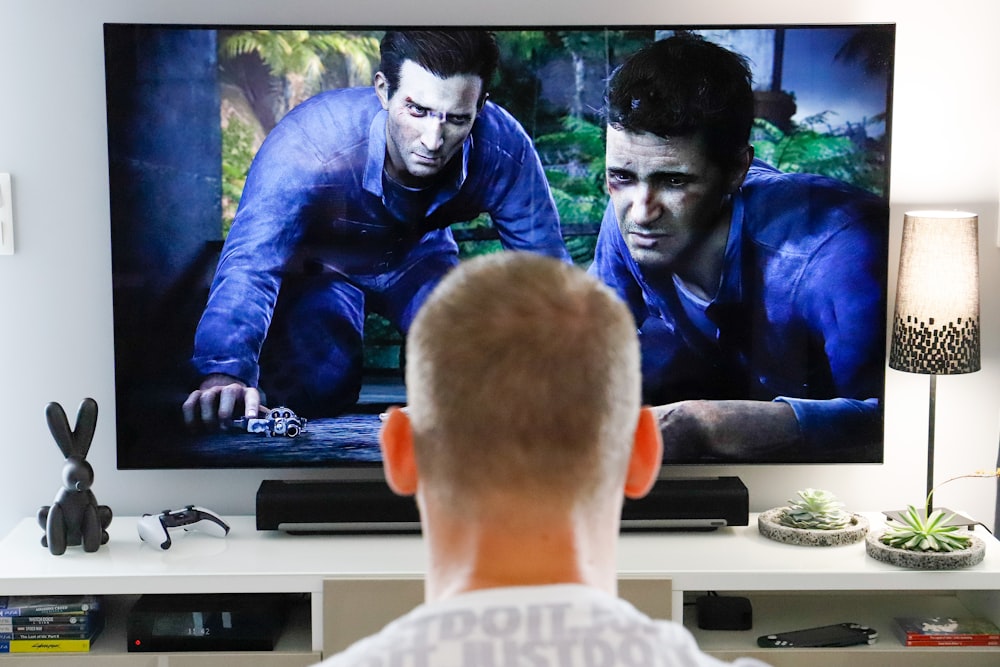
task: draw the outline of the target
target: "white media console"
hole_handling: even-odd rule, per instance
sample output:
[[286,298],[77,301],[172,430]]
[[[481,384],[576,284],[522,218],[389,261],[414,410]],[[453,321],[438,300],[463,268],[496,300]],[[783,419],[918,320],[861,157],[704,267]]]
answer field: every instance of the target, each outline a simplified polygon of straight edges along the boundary
[[[233,529],[225,539],[201,533],[174,534],[174,546],[165,551],[139,541],[135,517],[115,517],[110,527],[111,541],[93,554],[71,546],[63,556],[52,556],[40,543],[42,531],[33,518],[22,520],[0,544],[0,595],[100,594],[108,597],[108,626],[89,654],[12,654],[0,656],[0,667],[26,666],[217,667],[234,664],[251,667],[305,667],[375,629],[421,601],[426,558],[419,535],[298,535],[256,530],[254,517],[225,517]],[[752,654],[774,665],[928,666],[1000,665],[1000,647],[906,648],[892,635],[891,618],[900,615],[981,615],[1000,623],[1000,543],[980,527],[975,532],[988,543],[985,561],[971,568],[953,571],[918,571],[901,569],[869,559],[862,543],[837,547],[801,547],[774,542],[759,535],[753,515],[749,525],[706,532],[627,533],[621,537],[618,561],[621,594],[652,615],[684,620],[705,650],[724,659]],[[255,653],[128,653],[124,623],[130,606],[141,593],[299,593],[301,599],[274,651]],[[844,621],[856,621],[876,628],[880,634],[876,645],[833,649],[757,649],[758,635]],[[697,629],[692,601],[709,591],[750,598],[754,625],[748,631],[709,631]],[[880,514],[867,514],[873,530],[882,530]]]

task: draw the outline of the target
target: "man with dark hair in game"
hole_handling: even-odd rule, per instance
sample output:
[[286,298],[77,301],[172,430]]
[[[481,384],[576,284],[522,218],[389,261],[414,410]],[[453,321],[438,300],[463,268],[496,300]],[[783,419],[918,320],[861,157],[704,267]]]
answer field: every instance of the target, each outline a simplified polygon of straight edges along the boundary
[[884,289],[888,209],[885,201],[833,179],[813,175],[781,173],[755,158],[749,138],[755,112],[750,71],[743,57],[694,35],[682,33],[650,45],[631,56],[610,78],[606,102],[607,124],[606,177],[610,196],[591,269],[628,302],[641,330],[646,401],[656,404],[668,460],[731,461],[791,460],[806,461],[835,460],[851,447],[862,459],[879,450],[884,353]]
[[[650,490],[660,470],[662,444],[654,417],[641,403],[640,352],[633,317],[612,290],[576,266],[530,252],[491,253],[464,262],[441,281],[417,316],[407,340],[408,409],[390,408],[381,433],[385,478],[396,493],[416,496],[427,554],[425,603],[323,663],[324,667],[526,665],[723,667],[727,663],[703,653],[680,621],[653,620],[617,595],[617,542],[624,497],[640,498]],[[732,663],[744,667],[766,667],[757,660],[741,657]]]
[[372,88],[339,89],[319,94],[292,110],[267,137],[254,161],[195,336],[193,363],[203,380],[182,406],[189,425],[230,424],[233,417],[257,416],[262,387],[272,399],[306,415],[334,415],[357,402],[363,355],[363,328],[367,310],[379,312],[405,334],[419,305],[444,273],[458,262],[457,246],[448,226],[488,212],[506,249],[531,250],[569,261],[554,203],[532,142],[518,122],[503,109],[487,101],[487,90],[500,58],[493,33],[483,30],[406,31],[387,31],[381,43],[381,62]]

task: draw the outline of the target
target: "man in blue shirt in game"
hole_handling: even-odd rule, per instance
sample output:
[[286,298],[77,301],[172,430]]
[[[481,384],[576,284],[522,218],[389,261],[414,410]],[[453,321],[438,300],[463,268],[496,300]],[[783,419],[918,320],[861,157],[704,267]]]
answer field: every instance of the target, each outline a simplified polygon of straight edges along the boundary
[[500,59],[494,35],[486,30],[422,31],[387,31],[381,43],[381,62],[372,87],[335,90],[319,94],[296,107],[270,133],[255,158],[196,333],[193,363],[204,380],[182,406],[187,424],[214,426],[241,416],[257,416],[265,389],[268,397],[306,415],[334,415],[357,402],[361,382],[364,320],[368,310],[382,314],[405,334],[419,306],[438,281],[458,260],[458,250],[449,225],[488,213],[506,249],[535,251],[569,261],[555,205],[531,139],[508,112],[487,100],[487,89]]
[[654,404],[665,445],[665,461],[770,461],[877,460],[881,450],[888,209],[886,201],[828,177],[782,173],[756,159],[748,138],[755,113],[750,73],[742,56],[688,33],[647,45],[613,74],[608,85],[606,173],[610,199],[600,230],[592,271],[617,291],[630,306],[641,331],[646,402]]

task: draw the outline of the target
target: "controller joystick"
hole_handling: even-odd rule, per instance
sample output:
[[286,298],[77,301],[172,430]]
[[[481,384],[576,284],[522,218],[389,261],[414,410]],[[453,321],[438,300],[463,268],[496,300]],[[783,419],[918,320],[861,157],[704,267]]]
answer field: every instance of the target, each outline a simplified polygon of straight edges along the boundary
[[182,509],[176,510],[165,510],[158,515],[144,514],[139,520],[137,525],[139,536],[142,541],[157,545],[162,549],[169,549],[172,543],[170,535],[170,531],[178,529],[203,532],[218,537],[225,537],[231,528],[214,512],[205,508],[189,505]]

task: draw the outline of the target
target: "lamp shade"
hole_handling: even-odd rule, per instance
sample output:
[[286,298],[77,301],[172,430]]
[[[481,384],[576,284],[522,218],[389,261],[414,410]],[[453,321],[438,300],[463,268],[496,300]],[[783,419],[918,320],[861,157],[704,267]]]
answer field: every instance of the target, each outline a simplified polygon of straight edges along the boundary
[[941,375],[973,372],[980,370],[980,326],[978,248],[978,217],[974,214],[955,211],[919,211],[905,213],[889,361],[889,367],[906,372]]

